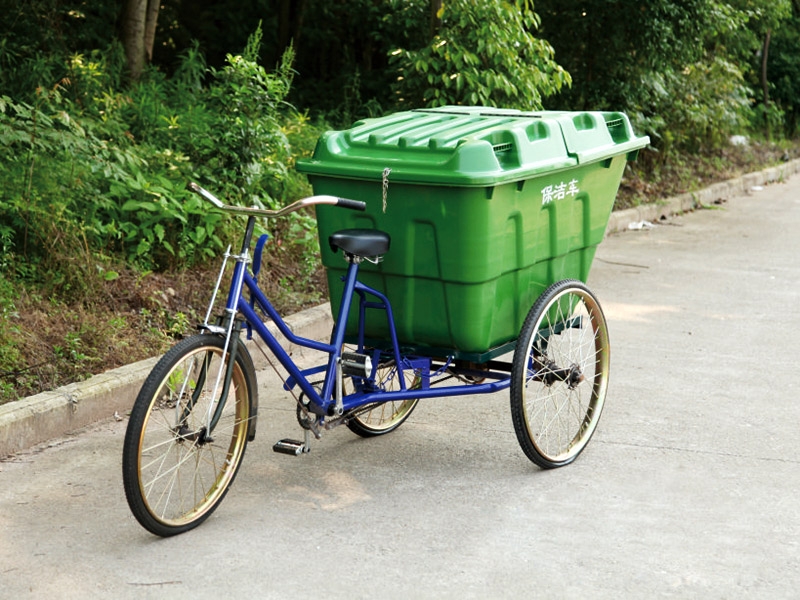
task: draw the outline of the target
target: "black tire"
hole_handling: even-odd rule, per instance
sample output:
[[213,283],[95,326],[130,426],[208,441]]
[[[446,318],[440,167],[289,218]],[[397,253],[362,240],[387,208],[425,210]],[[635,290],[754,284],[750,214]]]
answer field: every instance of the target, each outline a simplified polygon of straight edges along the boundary
[[[234,371],[221,417],[208,437],[204,428],[209,412],[209,402],[216,387],[219,398],[223,385],[225,361],[221,361],[225,339],[217,335],[203,334],[183,339],[162,357],[147,378],[134,404],[126,432],[123,449],[123,480],[127,501],[134,516],[145,529],[164,538],[193,529],[208,518],[224,498],[237,473],[246,449],[250,419],[255,417],[256,376],[250,355],[243,344],[238,341]],[[222,367],[223,376],[217,386],[217,375]]]
[[[387,434],[395,430],[405,422],[418,404],[418,399],[411,399],[403,401],[394,401],[378,403],[368,405],[355,416],[349,418],[346,422],[347,427],[354,433],[365,438],[375,437]],[[399,379],[399,373],[393,360],[379,364],[376,371],[376,385],[387,391],[393,391],[400,390]],[[404,371],[406,379],[406,389],[412,389],[419,385],[419,378],[408,369]]]
[[587,445],[597,426],[606,396],[610,359],[609,339],[605,317],[595,296],[582,282],[564,279],[552,285],[540,296],[531,309],[522,327],[513,358],[510,391],[512,421],[520,446],[528,458],[539,466],[546,469],[564,466],[574,461]]

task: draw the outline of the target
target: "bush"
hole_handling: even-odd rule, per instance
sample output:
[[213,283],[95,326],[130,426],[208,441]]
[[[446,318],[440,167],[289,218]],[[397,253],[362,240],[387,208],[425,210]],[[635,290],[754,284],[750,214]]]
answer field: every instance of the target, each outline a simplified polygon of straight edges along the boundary
[[[62,64],[69,76],[49,88],[38,87],[29,100],[0,95],[0,283],[0,403],[86,377],[92,373],[158,353],[200,319],[216,269],[211,260],[239,236],[243,222],[213,210],[184,188],[188,180],[198,181],[229,202],[277,206],[311,193],[307,180],[290,169],[297,154],[310,154],[323,125],[316,125],[283,102],[292,80],[292,49],[272,74],[256,63],[258,30],[242,55],[230,55],[222,69],[208,69],[196,46],[186,51],[172,79],[152,70],[135,86],[123,90],[118,47],[71,57]],[[297,310],[321,299],[325,289],[318,277],[318,252],[315,221],[310,212],[259,224],[271,228],[272,244],[265,256],[271,274],[260,281],[281,311]]]
[[668,70],[647,73],[633,95],[629,115],[636,130],[645,132],[650,135],[654,145],[666,156],[673,150],[695,153],[725,145],[730,135],[745,130],[751,113],[749,88],[745,84],[740,70],[733,64],[719,57],[713,57],[692,64],[680,71]]
[[550,44],[530,33],[539,25],[538,15],[529,10],[522,10],[511,3],[498,0],[452,0],[443,4],[441,29],[428,45],[415,50],[401,49],[392,52],[399,75],[394,88],[398,104],[412,108],[425,106],[432,107],[453,104],[494,106],[532,110],[541,108],[542,97],[552,95],[572,82],[570,76],[554,61],[554,52]]
[[[113,260],[124,260],[145,269],[182,269],[220,253],[230,220],[209,209],[202,200],[184,189],[188,180],[197,180],[231,202],[273,206],[292,200],[286,194],[306,191],[289,172],[291,151],[282,125],[293,112],[282,103],[291,83],[293,51],[289,48],[275,73],[268,73],[256,63],[261,29],[256,30],[242,55],[229,55],[226,67],[210,71],[211,84],[204,88],[205,64],[196,48],[187,52],[172,81],[153,71],[128,92],[114,88],[121,79],[118,46],[88,58],[72,57],[70,81],[47,91],[39,89],[34,105],[4,97],[0,101],[0,161],[7,166],[3,178],[0,226],[7,241],[14,246],[13,275],[47,283],[51,289],[91,295],[91,283],[98,273],[104,278],[114,277]],[[310,225],[307,218],[294,219],[307,229]]]

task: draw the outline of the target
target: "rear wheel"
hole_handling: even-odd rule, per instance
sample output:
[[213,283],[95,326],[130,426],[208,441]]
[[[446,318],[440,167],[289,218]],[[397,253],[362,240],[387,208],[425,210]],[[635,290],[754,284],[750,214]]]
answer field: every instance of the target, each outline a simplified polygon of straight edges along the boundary
[[[145,382],[133,406],[123,446],[123,479],[127,499],[132,512],[141,525],[154,534],[167,537],[192,529],[209,517],[223,499],[235,477],[245,451],[256,385],[255,372],[247,349],[239,341],[227,397],[221,399],[228,360],[223,360],[224,338],[213,335],[197,335],[181,341],[159,361]],[[218,413],[216,407],[220,400],[225,403]]]
[[580,281],[564,280],[551,285],[539,298],[531,309],[521,330],[513,358],[510,390],[512,419],[518,440],[527,457],[542,468],[561,467],[574,461],[588,443],[598,424],[607,390],[610,355],[607,325],[598,301],[589,289]]
[[[346,424],[351,431],[362,437],[373,437],[382,435],[392,432],[406,421],[418,403],[418,399],[412,399],[401,401],[392,401],[367,405],[356,415],[349,418]],[[395,391],[400,390],[400,374],[393,359],[377,365],[375,381],[376,385],[386,391]],[[419,379],[410,368],[403,371],[405,377],[406,389],[413,389],[420,384]]]

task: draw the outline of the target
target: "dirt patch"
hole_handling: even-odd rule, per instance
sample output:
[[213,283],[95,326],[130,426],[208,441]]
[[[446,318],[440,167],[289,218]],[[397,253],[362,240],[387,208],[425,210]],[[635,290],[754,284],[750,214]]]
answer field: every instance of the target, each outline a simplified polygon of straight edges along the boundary
[[[76,382],[102,372],[163,353],[177,340],[196,331],[196,326],[204,319],[219,270],[219,263],[181,272],[138,274],[131,270],[122,270],[116,280],[103,282],[92,300],[71,304],[43,297],[36,291],[23,288],[14,302],[13,313],[5,317],[10,327],[2,336],[14,346],[6,349],[0,373],[0,404]],[[269,276],[262,275],[260,284],[281,314],[289,314],[320,303],[328,296],[324,274],[321,269],[310,277],[292,277],[296,270],[292,264],[273,265]],[[286,281],[306,281],[301,289],[292,290],[286,286]],[[219,314],[225,298],[218,298],[212,317]],[[224,286],[230,275],[230,268],[222,281]]]
[[739,177],[745,174],[781,164],[800,157],[800,144],[775,143],[751,141],[741,145],[734,145],[688,158],[672,157],[668,161],[652,149],[641,152],[637,161],[628,164],[615,203],[615,209],[623,209],[652,202],[705,188],[715,183]]

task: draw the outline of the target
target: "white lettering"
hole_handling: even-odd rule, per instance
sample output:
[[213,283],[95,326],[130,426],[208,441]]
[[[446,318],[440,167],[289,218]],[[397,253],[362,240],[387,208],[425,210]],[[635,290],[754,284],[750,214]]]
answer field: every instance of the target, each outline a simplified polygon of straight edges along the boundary
[[573,179],[567,183],[562,181],[555,185],[549,185],[541,189],[543,207],[555,200],[560,200],[570,196],[574,198],[576,196],[580,193],[580,189],[577,185],[579,180]]

